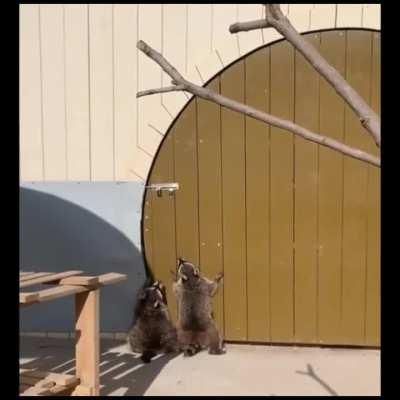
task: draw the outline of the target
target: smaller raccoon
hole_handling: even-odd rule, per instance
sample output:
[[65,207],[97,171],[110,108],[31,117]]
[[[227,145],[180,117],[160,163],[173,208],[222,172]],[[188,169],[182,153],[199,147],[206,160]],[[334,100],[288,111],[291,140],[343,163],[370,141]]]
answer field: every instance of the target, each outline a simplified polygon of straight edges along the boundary
[[143,287],[139,292],[134,314],[135,321],[127,336],[127,341],[132,351],[136,353],[141,353],[141,360],[146,363],[151,362],[151,358],[160,353],[178,352],[177,335],[176,329],[173,325],[170,320],[166,299],[165,286],[160,282],[156,281],[152,285]]
[[199,349],[209,348],[209,354],[222,354],[225,352],[223,348],[223,342],[213,319],[212,310],[212,298],[215,294],[222,279],[222,274],[220,274],[212,281],[200,276],[199,269],[192,264],[180,258],[178,268],[178,280],[174,280],[173,289],[178,301],[178,322],[177,326],[178,338],[178,343],[186,356],[194,355]]

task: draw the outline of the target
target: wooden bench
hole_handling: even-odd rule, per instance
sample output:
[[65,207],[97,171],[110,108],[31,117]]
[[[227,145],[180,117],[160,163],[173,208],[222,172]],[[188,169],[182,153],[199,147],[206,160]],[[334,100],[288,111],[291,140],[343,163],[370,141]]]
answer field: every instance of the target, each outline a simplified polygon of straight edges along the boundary
[[[20,306],[24,307],[72,295],[75,295],[75,320],[76,342],[75,346],[76,368],[75,376],[31,369],[20,369],[20,396],[40,395],[45,396],[64,395],[87,396],[99,396],[99,361],[100,353],[99,330],[99,300],[100,290],[103,286],[120,282],[126,279],[126,275],[115,273],[109,273],[96,276],[83,276],[81,270],[73,270],[59,273],[41,272],[20,272]],[[40,284],[51,285],[49,288],[35,291],[25,291],[27,287]]]

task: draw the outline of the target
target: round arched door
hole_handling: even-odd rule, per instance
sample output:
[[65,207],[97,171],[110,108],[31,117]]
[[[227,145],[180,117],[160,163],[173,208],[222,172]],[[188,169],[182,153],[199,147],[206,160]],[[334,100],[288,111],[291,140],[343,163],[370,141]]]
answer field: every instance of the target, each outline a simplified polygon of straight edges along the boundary
[[[224,271],[224,285],[214,300],[215,318],[226,340],[255,342],[364,345],[379,346],[380,339],[380,169],[345,156],[201,99],[192,98],[170,128],[157,153],[147,184],[179,183],[177,192],[147,190],[144,197],[142,233],[146,260],[154,275],[165,282],[172,316],[176,318],[176,303],[172,293],[170,270],[175,268],[177,258],[182,257],[200,265],[201,272],[211,278],[220,271]],[[378,152],[371,138],[363,129],[354,113],[325,81],[287,41],[279,41],[259,49],[232,64],[211,80],[207,86],[227,97],[243,102],[374,154]],[[380,33],[366,30],[331,30],[304,35],[376,111],[380,113]]]

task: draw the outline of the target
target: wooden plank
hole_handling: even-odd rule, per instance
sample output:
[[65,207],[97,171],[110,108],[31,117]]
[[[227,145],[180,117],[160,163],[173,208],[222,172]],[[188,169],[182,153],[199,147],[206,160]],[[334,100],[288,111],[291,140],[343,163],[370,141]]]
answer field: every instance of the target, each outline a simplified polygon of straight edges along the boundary
[[46,388],[50,388],[54,386],[55,385],[54,381],[50,381],[42,378],[40,377],[26,376],[22,375],[24,376],[20,376],[20,383],[29,385],[33,385],[37,387]]
[[[221,161],[221,141],[220,106],[202,99],[196,99],[197,105],[198,156],[198,166],[199,198],[198,202],[199,212],[199,231],[200,251],[199,249],[201,273],[207,277],[212,278],[223,270],[222,206]],[[224,332],[223,286],[218,291],[213,301],[213,310],[216,323],[221,334]],[[220,92],[220,80],[218,76],[206,86],[218,93]]]
[[23,277],[34,274],[34,272],[21,272],[21,270],[19,274],[21,278],[22,277]]
[[127,277],[125,274],[115,273],[112,272],[110,273],[103,274],[98,276],[100,285],[105,285],[114,284],[122,281],[127,279]]
[[[295,253],[294,263],[295,271],[294,280],[295,284],[294,293],[295,319],[294,323],[295,341],[301,343],[315,343],[317,339],[317,255],[318,227],[317,223],[318,203],[318,150],[317,145],[295,136],[294,162],[295,180],[294,218],[294,231]],[[308,62],[299,52],[295,52],[295,122],[315,132],[319,132],[319,76]],[[320,42],[320,33],[307,34],[304,38],[318,50]]]
[[143,215],[143,222],[142,220],[143,228],[144,254],[146,262],[150,269],[153,264],[153,234],[152,201],[151,192],[146,190],[145,199],[145,203]]
[[24,377],[35,378],[36,380],[43,379],[47,381],[51,381],[58,385],[65,386],[72,385],[77,383],[80,381],[75,376],[67,374],[57,373],[46,371],[30,369],[23,369],[23,368],[19,370],[20,376]]
[[99,365],[100,351],[99,328],[99,300],[100,290],[96,290],[88,292],[82,293],[76,295],[75,302],[76,319],[75,326],[77,340],[75,347],[76,369],[76,377],[80,379],[80,384],[87,386],[91,389],[91,394],[95,396],[99,396]]
[[40,181],[44,179],[43,160],[42,117],[42,93],[41,80],[40,29],[39,4],[20,4],[19,8],[20,12],[19,37],[20,44],[19,51],[20,60],[19,67],[19,100],[20,114],[19,118],[20,158],[20,176],[21,180],[34,181]]
[[65,106],[65,71],[64,48],[64,10],[62,4],[40,4],[40,10],[41,32],[41,57],[42,73],[43,107],[42,113],[43,117],[43,128],[44,168],[45,180],[65,180],[67,171],[67,150],[66,146],[67,140]]
[[66,277],[71,276],[77,275],[83,273],[83,271],[78,271],[73,270],[71,271],[67,271],[60,273],[52,273],[45,275],[36,278],[30,279],[20,282],[20,288],[30,286],[47,282],[55,281]]
[[[243,115],[221,108],[222,165],[223,209],[223,229],[224,279],[225,336],[227,340],[247,340],[247,334],[246,247],[246,226],[245,163],[245,119]],[[244,103],[244,61],[239,61],[221,74],[221,95]]]
[[[247,32],[241,32],[237,34],[238,38],[238,43],[239,47],[240,55],[244,55],[258,47],[263,44],[263,38],[261,29],[251,31]],[[239,22],[240,21],[245,21],[258,20],[263,18],[264,8],[263,4],[237,4],[238,9],[237,12]],[[236,19],[236,18],[230,22],[233,23]]]
[[113,14],[114,22],[114,95],[115,143],[115,168],[117,181],[138,180],[133,171],[135,165],[137,106],[136,91],[137,93],[137,53],[136,48],[131,44],[137,42],[137,4],[114,4]]
[[[246,116],[246,200],[247,260],[247,292],[248,303],[247,307],[248,321],[248,340],[264,342],[270,340],[269,327],[269,208],[269,153],[270,137],[269,126]],[[245,91],[246,104],[250,105],[261,111],[269,112],[269,108],[270,74],[270,49],[265,48],[252,54],[245,59],[246,72]]]
[[43,272],[41,273],[33,273],[21,276],[20,277],[20,282],[24,282],[33,279],[46,276],[53,274],[54,273],[48,272]]
[[[366,299],[365,344],[372,346],[380,346],[380,324],[381,320],[380,313],[380,299],[381,295],[380,290],[380,234],[381,230],[380,215],[381,211],[380,194],[380,169],[372,166],[368,168],[368,189],[367,208],[368,206],[367,256]],[[381,82],[380,59],[381,55],[380,48],[380,33],[376,32],[372,34],[372,64],[371,87],[371,107],[380,115],[380,86]],[[373,143],[369,142],[369,153],[378,155],[379,151]]]
[[89,396],[93,395],[93,392],[91,388],[87,386],[83,385],[78,385],[75,389],[71,395],[74,396]]
[[[364,342],[365,332],[365,293],[367,249],[367,209],[366,205],[367,191],[367,177],[368,167],[365,163],[346,157],[344,161],[344,193],[343,216],[343,266],[342,289],[342,330],[343,338],[346,344],[358,344]],[[349,83],[362,97],[368,101],[370,93],[371,51],[371,44],[372,34],[361,31],[347,31],[346,62],[346,78]],[[357,117],[347,105],[345,111],[345,142],[349,145],[367,151],[367,144],[370,136],[361,126]]]
[[[161,105],[161,94],[157,94],[140,98],[137,104],[138,109],[137,114],[137,139],[138,147],[142,149],[150,158],[155,154],[164,133],[172,121],[172,117],[168,113]],[[162,4],[138,4],[138,38],[148,43],[158,52],[162,52]],[[147,89],[151,87],[158,87],[162,85],[162,71],[156,63],[136,49],[138,53],[137,64],[138,77],[137,82],[139,91]],[[147,22],[151,20],[151,25]]]
[[179,182],[179,190],[175,192],[176,243],[177,253],[177,257],[185,259],[198,265],[199,261],[198,204],[198,178],[197,145],[196,103],[193,99],[186,108],[184,112],[176,122],[169,134],[174,138],[174,156],[175,182]]
[[34,386],[30,386],[32,387],[27,388],[24,392],[19,395],[22,396],[37,396],[41,395],[42,396],[51,395],[50,388],[43,388]]
[[88,288],[81,286],[68,286],[64,285],[62,286],[58,286],[36,292],[40,297],[35,300],[26,303],[28,304],[38,302],[43,302],[52,300],[81,292],[88,291]]
[[90,61],[90,108],[91,140],[90,155],[91,153],[91,177],[93,181],[104,180],[115,180],[114,161],[114,134],[113,111],[113,45],[112,4],[89,4],[89,39]]
[[95,285],[99,283],[100,283],[100,278],[97,276],[70,276],[72,277],[68,277],[60,279],[55,281],[45,282],[43,282],[47,284],[68,285],[84,285],[82,286]]
[[[318,253],[318,339],[320,343],[329,344],[341,344],[340,322],[341,316],[342,234],[343,188],[343,155],[321,146],[319,150],[318,223],[319,248]],[[324,79],[320,79],[320,119],[319,128],[321,132],[341,142],[344,142],[344,102]],[[322,32],[321,37],[320,51],[324,58],[344,76],[345,72],[345,36],[343,31]]]
[[38,300],[39,296],[39,294],[35,292],[33,293],[19,293],[19,302],[22,303],[29,303]]
[[[270,234],[271,257],[270,264],[270,309],[271,320],[270,325],[272,341],[293,342],[294,317],[293,302],[293,157],[293,135],[285,131],[271,127],[270,152]],[[294,105],[294,50],[288,42],[282,42],[271,47],[271,85],[270,94],[271,114],[288,119],[293,119]]]
[[68,159],[67,170],[67,180],[86,181],[90,180],[90,142],[89,131],[90,121],[89,98],[89,61],[88,16],[88,4],[64,4],[65,22],[65,88],[67,139],[67,155]]
[[[183,4],[162,4],[162,18],[163,56],[179,71],[184,72],[186,67],[186,35],[188,26],[187,23],[187,5]],[[161,94],[161,103],[168,111],[172,116],[176,116],[186,102],[188,98],[182,91],[175,93],[169,93]],[[167,74],[163,72],[162,77],[163,86],[169,86],[171,78]]]
[[[171,282],[171,278],[169,270],[175,266],[177,262],[176,249],[175,224],[175,196],[170,196],[166,193],[163,193],[162,197],[158,197],[156,193],[152,191],[150,195],[152,204],[153,246],[154,244],[153,259],[151,267],[155,278],[165,282]],[[173,136],[169,134],[166,138],[155,162],[149,183],[174,182],[174,149]],[[172,291],[172,285],[166,283],[166,292],[171,318],[176,322],[177,312],[177,306],[175,297]]]

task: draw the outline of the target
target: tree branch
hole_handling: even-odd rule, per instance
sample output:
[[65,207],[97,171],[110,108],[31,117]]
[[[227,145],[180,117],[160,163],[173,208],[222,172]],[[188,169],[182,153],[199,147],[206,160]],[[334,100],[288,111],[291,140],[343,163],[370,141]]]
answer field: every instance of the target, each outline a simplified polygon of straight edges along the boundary
[[283,119],[266,113],[249,106],[225,97],[206,88],[197,85],[185,80],[173,66],[159,53],[153,49],[143,41],[139,41],[137,47],[160,66],[172,79],[173,84],[184,88],[180,89],[191,93],[199,97],[213,102],[232,110],[243,114],[276,127],[289,131],[298,136],[310,141],[338,151],[345,155],[361,160],[376,166],[380,167],[380,159],[358,149],[354,148],[328,137],[313,132],[288,120]]
[[237,33],[243,31],[248,31],[262,28],[273,27],[297,49],[310,63],[333,87],[336,91],[347,103],[353,110],[359,118],[361,123],[372,136],[377,146],[380,147],[381,136],[380,129],[380,118],[369,106],[364,100],[348,83],[335,68],[332,67],[310,43],[301,35],[296,30],[290,22],[284,15],[281,10],[279,4],[265,4],[265,9],[266,13],[264,23],[260,20],[245,22],[239,22],[234,24],[229,27],[230,33]]
[[151,89],[138,92],[136,95],[137,98],[144,96],[160,93],[173,92],[177,91],[181,91],[185,90],[183,85],[174,85],[172,86],[154,89]]

